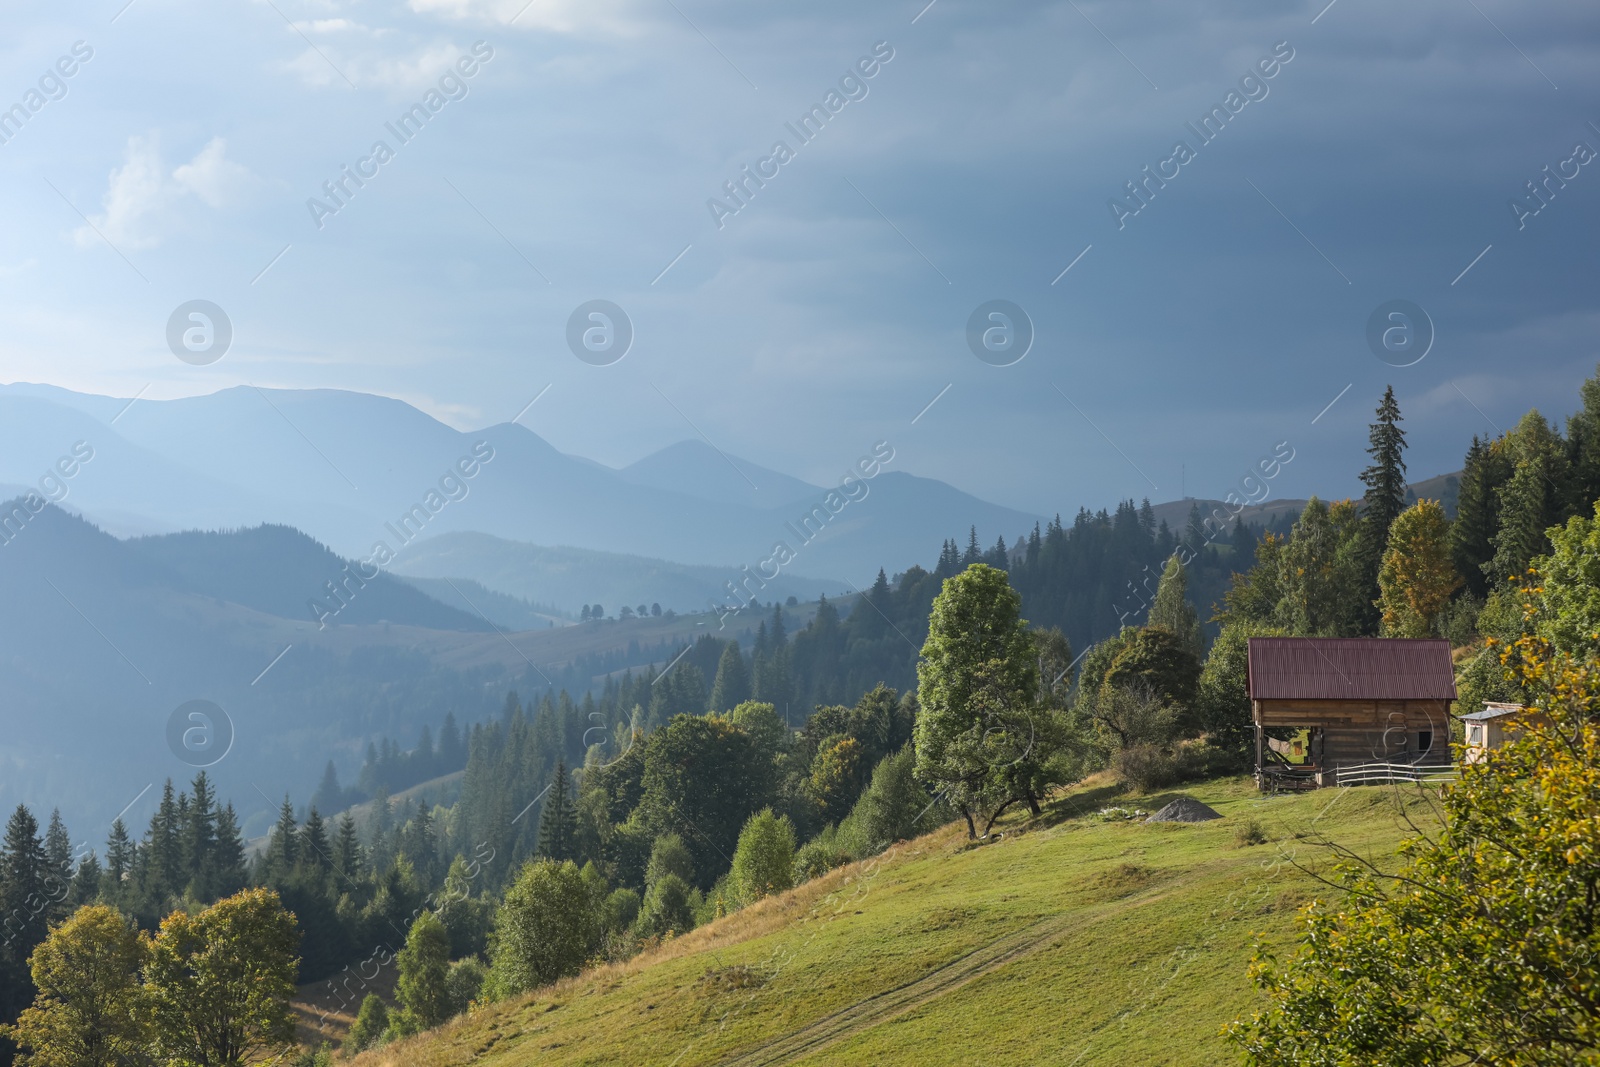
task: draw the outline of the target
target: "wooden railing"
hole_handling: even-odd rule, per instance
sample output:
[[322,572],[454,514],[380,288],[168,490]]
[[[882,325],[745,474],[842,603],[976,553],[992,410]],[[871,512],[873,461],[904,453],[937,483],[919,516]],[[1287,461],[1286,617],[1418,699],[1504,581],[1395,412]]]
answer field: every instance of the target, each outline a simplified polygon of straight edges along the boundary
[[1456,765],[1447,761],[1416,763],[1375,761],[1361,764],[1340,766],[1335,769],[1336,782],[1340,786],[1378,784],[1453,781],[1460,775]]

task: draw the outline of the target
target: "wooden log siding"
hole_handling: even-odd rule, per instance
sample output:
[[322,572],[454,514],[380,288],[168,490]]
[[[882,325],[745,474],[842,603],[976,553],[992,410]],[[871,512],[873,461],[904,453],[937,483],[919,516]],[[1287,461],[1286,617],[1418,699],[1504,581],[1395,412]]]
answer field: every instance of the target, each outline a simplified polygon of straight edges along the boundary
[[1449,700],[1351,701],[1258,699],[1252,702],[1254,720],[1257,725],[1270,728],[1337,727],[1358,727],[1383,729],[1403,727],[1412,731],[1432,729],[1436,732],[1449,733]]

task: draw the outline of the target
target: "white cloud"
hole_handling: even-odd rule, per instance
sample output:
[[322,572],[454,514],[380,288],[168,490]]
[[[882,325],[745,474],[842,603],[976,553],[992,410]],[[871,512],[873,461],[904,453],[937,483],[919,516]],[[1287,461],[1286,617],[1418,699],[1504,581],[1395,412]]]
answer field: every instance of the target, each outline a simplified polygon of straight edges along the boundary
[[129,137],[122,165],[113,169],[102,202],[103,212],[91,218],[92,225],[78,228],[73,234],[80,247],[94,244],[101,234],[118,249],[143,249],[157,246],[172,227],[174,210],[191,194],[214,210],[238,201],[258,181],[247,168],[226,158],[226,143],[221,137],[212,138],[193,159],[166,174],[157,135]]
[[641,31],[640,19],[629,12],[634,5],[627,0],[408,0],[409,9],[419,14],[433,14],[452,20],[514,26],[519,29],[571,34],[588,31],[635,35]]
[[171,175],[179,187],[194,194],[211,208],[221,208],[235,202],[244,195],[256,180],[246,167],[225,158],[226,142],[222,137],[214,137],[191,161],[176,168]]

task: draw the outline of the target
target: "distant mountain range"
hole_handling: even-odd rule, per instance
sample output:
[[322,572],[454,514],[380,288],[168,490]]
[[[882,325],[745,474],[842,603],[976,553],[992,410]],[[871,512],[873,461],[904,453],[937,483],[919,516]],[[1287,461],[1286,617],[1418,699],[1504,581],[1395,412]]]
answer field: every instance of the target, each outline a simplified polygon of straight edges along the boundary
[[35,487],[80,441],[94,453],[63,486],[64,502],[119,535],[283,523],[310,534],[347,558],[367,558],[380,543],[392,552],[450,532],[476,532],[526,544],[561,546],[723,568],[759,564],[781,540],[796,554],[784,573],[865,585],[879,569],[934,559],[942,539],[972,526],[1010,538],[1032,527],[1037,517],[982,501],[945,484],[897,469],[893,460],[846,496],[723,454],[698,440],[679,443],[621,470],[562,453],[522,425],[502,424],[462,433],[397,400],[334,390],[287,391],[236,387],[206,396],[167,401],[127,401],[23,383],[0,387],[0,484]]
[[[168,740],[174,710],[192,699],[215,702],[234,725],[233,749],[212,772],[249,819],[266,820],[287,787],[303,802],[330,757],[350,776],[368,739],[387,734],[409,745],[425,723],[436,729],[449,710],[465,725],[492,716],[511,687],[535,696],[553,684],[582,692],[595,673],[665,662],[685,643],[716,627],[705,615],[567,625],[519,601],[458,578],[440,583],[463,600],[451,605],[388,573],[366,575],[303,533],[281,526],[118,539],[53,505],[31,513],[14,499],[0,507],[0,706],[0,803],[59,804],[75,828],[112,815],[152,783],[194,774]],[[717,636],[749,641],[760,612],[734,618]],[[320,626],[307,601],[338,608]],[[792,618],[799,626],[809,613],[799,608]],[[106,827],[91,830],[100,845]]]

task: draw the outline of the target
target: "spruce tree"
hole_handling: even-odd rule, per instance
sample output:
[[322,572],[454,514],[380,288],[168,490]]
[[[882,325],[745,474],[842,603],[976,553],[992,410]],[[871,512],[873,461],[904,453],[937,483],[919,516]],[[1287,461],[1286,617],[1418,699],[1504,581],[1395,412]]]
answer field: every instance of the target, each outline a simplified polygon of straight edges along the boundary
[[1457,514],[1450,527],[1451,549],[1454,564],[1471,594],[1481,599],[1488,594],[1488,578],[1484,567],[1494,558],[1494,543],[1499,527],[1499,491],[1511,474],[1511,467],[1501,443],[1482,440],[1475,435],[1467,453],[1458,490]]
[[214,900],[218,894],[216,882],[217,819],[214,794],[206,773],[202,769],[192,783],[193,797],[189,805],[180,838],[180,847],[186,875],[186,883],[201,899]]
[[362,868],[362,853],[354,816],[347,810],[339,819],[333,846],[333,869],[342,882],[346,884],[354,883],[360,877]]
[[981,561],[982,553],[979,545],[975,526],[970,527],[968,546],[961,558],[961,567],[965,568]]
[[247,880],[247,868],[244,845],[237,815],[230,802],[218,810],[213,892],[218,899],[238,892],[244,888]]
[[1378,574],[1388,542],[1388,534],[1394,520],[1405,509],[1407,496],[1406,470],[1403,455],[1406,445],[1405,433],[1398,425],[1402,418],[1392,387],[1388,386],[1376,411],[1377,421],[1370,426],[1368,453],[1374,462],[1359,475],[1366,488],[1361,508],[1361,609],[1358,621],[1363,633],[1376,632],[1378,616],[1376,605],[1379,595]]
[[118,818],[113,822],[107,844],[104,891],[108,901],[119,906],[123,904],[126,893],[125,883],[133,877],[136,859],[136,849],[122,820]]
[[25,806],[19,805],[9,819],[0,851],[0,953],[0,1018],[11,1021],[32,1001],[34,990],[28,967],[28,957],[47,936],[53,887],[49,862],[36,819]]
[[744,659],[736,641],[729,641],[719,660],[710,698],[710,710],[716,712],[726,712],[751,698],[751,683]]
[[332,850],[327,835],[325,823],[317,809],[313,804],[303,826],[300,830],[296,850],[301,862],[306,866],[325,871],[332,867]]
[[1164,628],[1177,637],[1182,646],[1193,652],[1197,658],[1201,656],[1203,640],[1196,611],[1187,601],[1187,572],[1178,556],[1174,554],[1167,562],[1157,587],[1148,618],[1149,625]]
[[1568,512],[1587,518],[1592,514],[1595,502],[1600,499],[1600,367],[1596,376],[1586,380],[1581,388],[1582,409],[1569,418],[1567,438],[1569,463],[1571,471],[1571,499],[1568,504]]
[[280,818],[272,830],[265,858],[266,871],[269,882],[281,882],[292,874],[298,858],[298,827],[290,801],[287,795],[280,808]]
[[1198,502],[1191,504],[1185,527],[1184,540],[1185,545],[1194,553],[1198,553],[1206,546],[1207,538],[1203,517]]
[[571,795],[571,784],[565,764],[562,760],[557,765],[554,781],[545,799],[540,821],[538,843],[538,856],[558,862],[576,858],[575,841],[577,829],[576,814]]
[[146,901],[155,907],[158,913],[164,910],[167,898],[181,893],[181,823],[172,783],[169,778],[164,784],[163,795],[148,831],[145,847],[144,881],[143,890]]
[[334,762],[330,759],[326,762],[323,776],[312,797],[312,806],[331,812],[342,810],[345,806],[343,802],[343,791]]

